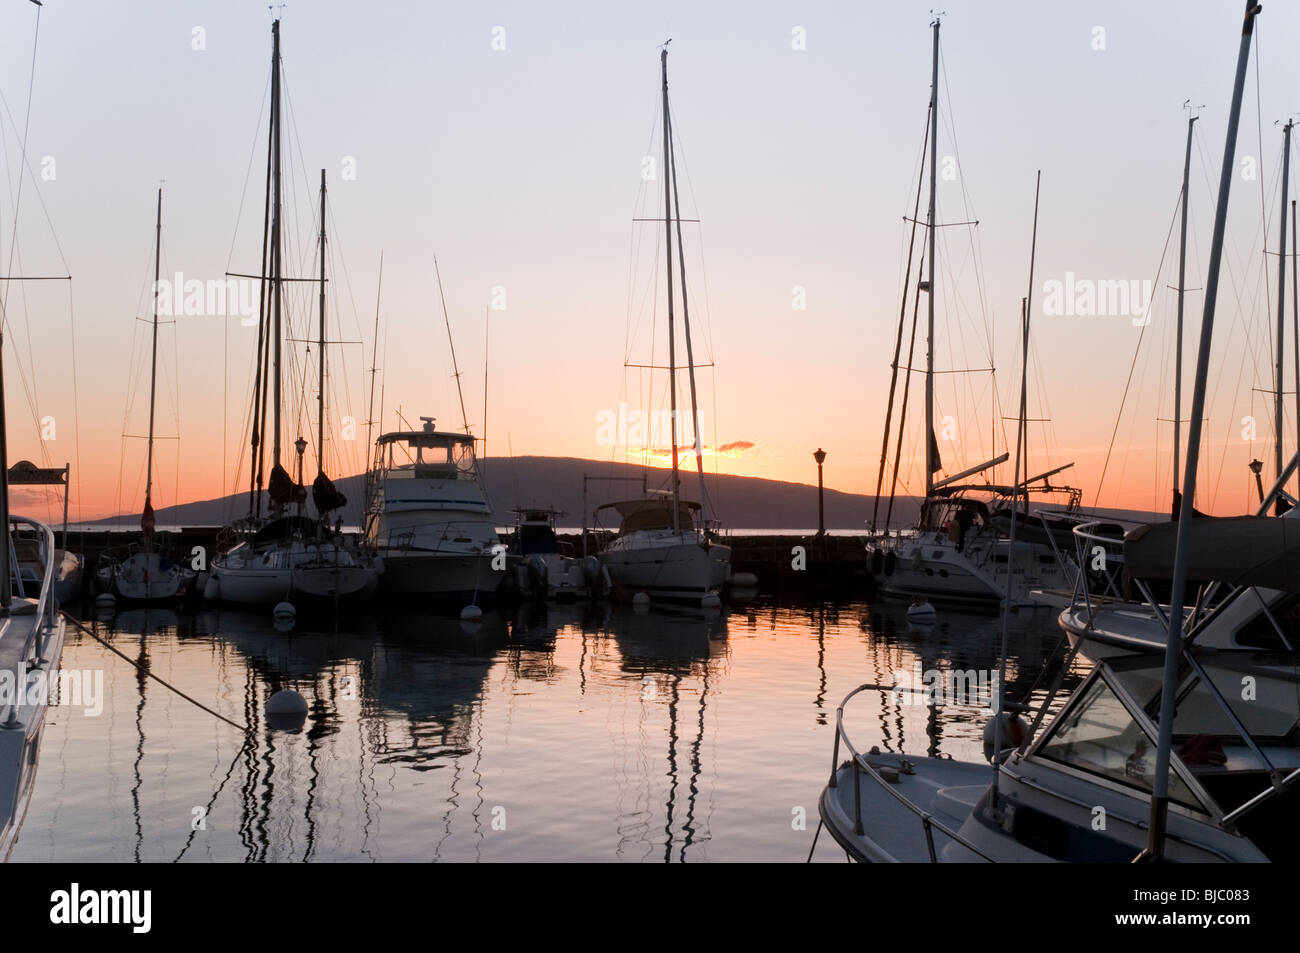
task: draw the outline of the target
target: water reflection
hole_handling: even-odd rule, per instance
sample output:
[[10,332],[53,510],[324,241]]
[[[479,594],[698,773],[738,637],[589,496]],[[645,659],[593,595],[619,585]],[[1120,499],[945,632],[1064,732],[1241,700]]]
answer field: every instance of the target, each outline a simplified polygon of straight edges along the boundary
[[[889,684],[894,673],[914,667],[987,669],[996,666],[997,619],[950,615],[927,631],[909,627],[903,610],[855,603],[784,607],[757,600],[727,611],[677,612],[583,605],[532,605],[486,613],[477,625],[408,607],[318,619],[301,618],[291,632],[278,632],[268,612],[133,610],[91,624],[98,635],[129,659],[130,665],[80,634],[70,637],[64,667],[103,667],[108,695],[101,720],[61,712],[45,740],[45,761],[14,859],[291,861],[306,860],[610,860],[798,859],[812,836],[791,828],[791,808],[811,804],[826,776],[835,704],[856,683]],[[977,751],[986,711],[964,708],[929,709],[900,705],[882,692],[863,731],[883,747],[932,754]],[[1050,677],[1049,655],[1060,639],[1053,619],[1040,613],[1015,618],[1007,684],[1012,697],[1039,696]],[[301,692],[309,708],[299,731],[275,731],[267,723],[266,700],[281,688]],[[248,730],[224,723],[176,694],[179,690]]]

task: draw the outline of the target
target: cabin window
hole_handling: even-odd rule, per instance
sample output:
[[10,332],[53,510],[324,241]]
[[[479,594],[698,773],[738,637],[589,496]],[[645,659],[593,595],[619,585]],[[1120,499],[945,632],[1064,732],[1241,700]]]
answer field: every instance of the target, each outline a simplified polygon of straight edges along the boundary
[[[1261,608],[1256,617],[1237,631],[1237,642],[1245,647],[1279,651],[1286,650],[1283,642],[1267,613]],[[1290,596],[1275,603],[1269,610],[1293,649],[1300,649],[1300,596]],[[1242,593],[1246,598],[1256,598],[1251,594]]]
[[[1102,678],[1097,677],[1083,695],[1060,718],[1038,752],[1041,757],[1085,772],[1103,777],[1149,795],[1153,787],[1156,754],[1155,745]],[[1169,779],[1169,797],[1175,802],[1198,811],[1205,811],[1171,767]]]

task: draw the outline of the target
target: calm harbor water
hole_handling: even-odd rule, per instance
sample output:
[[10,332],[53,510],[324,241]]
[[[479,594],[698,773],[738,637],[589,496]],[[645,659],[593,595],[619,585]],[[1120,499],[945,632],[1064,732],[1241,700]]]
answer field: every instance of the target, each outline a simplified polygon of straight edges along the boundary
[[[32,803],[12,858],[16,861],[802,861],[817,827],[817,799],[829,773],[836,707],[846,693],[863,682],[890,684],[896,670],[997,668],[998,618],[943,612],[933,629],[911,629],[900,606],[859,602],[786,606],[760,601],[706,614],[598,606],[540,606],[489,614],[475,631],[452,619],[409,608],[315,622],[301,617],[293,634],[277,633],[267,612],[131,610],[92,624],[97,634],[160,678],[251,731],[247,734],[183,699],[76,629],[70,629],[62,667],[103,673],[103,711],[95,716],[69,706],[50,709]],[[987,710],[973,705],[907,706],[874,692],[859,697],[846,719],[857,745],[978,760]],[[1045,690],[1059,660],[1060,633],[1051,610],[1013,616],[1007,677],[1012,698]],[[282,687],[304,694],[310,709],[301,731],[272,730],[266,723],[265,699]],[[830,838],[821,837],[814,859],[843,860]]]

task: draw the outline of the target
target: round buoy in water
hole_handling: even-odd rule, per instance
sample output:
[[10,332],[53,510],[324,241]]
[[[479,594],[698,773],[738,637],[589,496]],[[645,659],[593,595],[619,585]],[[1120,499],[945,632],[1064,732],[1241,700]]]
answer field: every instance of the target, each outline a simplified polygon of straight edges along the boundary
[[720,607],[721,603],[719,596],[715,593],[709,593],[702,597],[700,604],[702,608],[716,608]]
[[269,726],[276,729],[292,731],[301,728],[305,721],[308,709],[307,701],[299,692],[289,689],[283,689],[272,694],[267,702],[266,711]]
[[97,609],[111,609],[116,607],[116,598],[110,593],[102,593],[95,598],[94,604]]
[[758,578],[755,573],[747,572],[732,573],[730,580],[731,585],[737,588],[755,588],[758,584]]
[[636,592],[632,599],[633,606],[639,608],[648,608],[651,602],[649,595],[643,591]]
[[460,614],[461,621],[478,621],[482,619],[483,614],[482,609],[475,605],[470,605],[463,608]]
[[273,607],[273,617],[279,621],[290,621],[296,618],[296,609],[289,601],[282,601]]

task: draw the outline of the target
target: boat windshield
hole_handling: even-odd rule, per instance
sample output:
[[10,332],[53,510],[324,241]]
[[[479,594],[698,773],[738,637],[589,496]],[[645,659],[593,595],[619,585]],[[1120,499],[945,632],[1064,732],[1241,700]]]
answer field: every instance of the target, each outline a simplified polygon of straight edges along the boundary
[[472,438],[446,434],[420,434],[389,440],[384,461],[387,478],[400,478],[450,480],[473,480],[475,476],[475,464]]
[[[1087,773],[1102,777],[1149,795],[1153,789],[1156,750],[1154,743],[1102,677],[1096,677],[1088,689],[1056,722],[1038,750],[1039,756]],[[1171,800],[1197,811],[1207,813],[1171,767],[1169,789]]]

